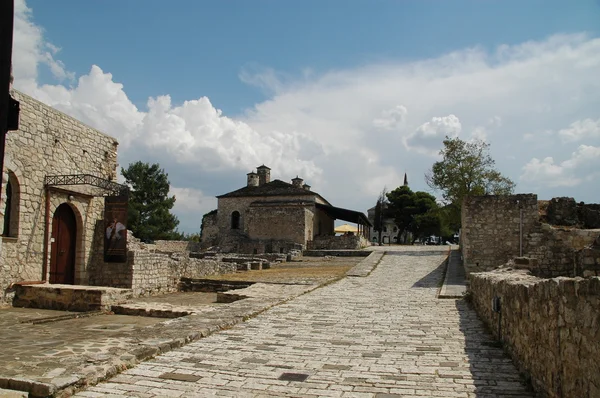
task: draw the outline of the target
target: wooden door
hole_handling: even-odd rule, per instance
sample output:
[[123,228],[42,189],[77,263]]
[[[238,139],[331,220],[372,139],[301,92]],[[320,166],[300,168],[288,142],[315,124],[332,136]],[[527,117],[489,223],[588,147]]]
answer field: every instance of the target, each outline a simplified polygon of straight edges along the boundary
[[74,212],[68,204],[62,203],[57,209],[54,215],[52,225],[52,235],[50,269],[50,276],[49,281],[53,284],[74,284],[76,243],[76,221]]

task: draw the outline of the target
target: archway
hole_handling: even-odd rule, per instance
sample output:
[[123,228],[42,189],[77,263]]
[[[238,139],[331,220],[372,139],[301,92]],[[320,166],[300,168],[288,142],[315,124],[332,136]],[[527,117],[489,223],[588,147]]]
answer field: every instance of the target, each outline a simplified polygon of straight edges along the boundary
[[75,274],[76,247],[77,227],[76,218],[74,212],[68,204],[62,203],[55,212],[52,223],[50,270],[49,282],[55,284],[74,284]]
[[238,211],[234,211],[231,216],[231,229],[239,229],[240,227],[240,214]]

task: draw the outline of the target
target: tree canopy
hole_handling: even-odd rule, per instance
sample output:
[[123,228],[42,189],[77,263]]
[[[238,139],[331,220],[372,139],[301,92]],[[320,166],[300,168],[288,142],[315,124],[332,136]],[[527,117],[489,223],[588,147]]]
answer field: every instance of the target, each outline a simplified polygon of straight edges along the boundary
[[374,217],[374,231],[378,232],[378,242],[381,242],[381,237],[383,226],[383,221],[387,216],[387,189],[384,187],[382,191],[379,195],[375,208]]
[[426,175],[426,182],[431,188],[441,191],[445,203],[452,206],[447,209],[451,223],[460,225],[460,210],[463,198],[468,195],[481,195],[492,194],[499,195],[512,193],[515,186],[514,182],[494,168],[495,162],[489,154],[489,144],[481,140],[476,140],[468,142],[457,138],[446,138],[443,142],[444,148],[439,152],[443,159],[434,163],[431,169]]
[[399,236],[401,236],[406,232],[411,232],[414,238],[421,238],[432,235],[439,235],[441,230],[441,220],[438,206],[434,196],[425,192],[414,192],[407,186],[400,186],[387,194],[389,205],[390,213],[394,218],[396,224],[399,230]]
[[127,169],[122,168],[121,172],[125,179],[125,183],[131,188],[129,200],[128,215],[128,227],[136,237],[144,241],[162,239],[180,239],[182,235],[175,229],[180,222],[170,211],[174,205],[176,198],[168,195],[170,186],[167,173],[157,164],[150,164],[139,161],[129,165]]

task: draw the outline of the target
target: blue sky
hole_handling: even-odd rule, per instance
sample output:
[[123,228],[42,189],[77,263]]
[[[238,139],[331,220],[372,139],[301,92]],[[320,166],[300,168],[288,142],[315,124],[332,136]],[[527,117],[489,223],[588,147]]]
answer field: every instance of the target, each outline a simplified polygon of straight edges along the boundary
[[[598,1],[438,1],[274,1],[155,1],[99,1],[61,0],[60,7],[46,0],[28,1],[34,12],[34,20],[45,29],[47,39],[61,47],[60,58],[77,75],[88,73],[90,64],[98,64],[126,86],[129,97],[137,106],[144,107],[148,97],[169,93],[175,103],[205,95],[219,108],[233,116],[267,97],[260,91],[237,78],[241,71],[269,68],[299,77],[307,69],[315,73],[378,62],[429,58],[464,47],[481,46],[491,49],[501,44],[515,44],[530,40],[541,40],[554,33],[591,32],[595,37],[600,30],[600,6]],[[48,75],[41,81],[52,81]]]
[[30,94],[119,139],[121,166],[138,159],[160,163],[169,172],[183,231],[197,232],[202,215],[216,206],[214,196],[241,187],[246,173],[263,162],[273,168],[274,177],[288,180],[299,174],[335,205],[364,211],[372,205],[382,187],[395,188],[407,171],[413,190],[428,190],[422,176],[436,159],[444,135],[483,138],[491,144],[499,170],[517,182],[518,192],[537,192],[541,197],[574,196],[579,200],[599,202],[600,112],[600,42],[600,1],[591,1],[269,1],[75,1],[18,0],[15,39],[15,87]]

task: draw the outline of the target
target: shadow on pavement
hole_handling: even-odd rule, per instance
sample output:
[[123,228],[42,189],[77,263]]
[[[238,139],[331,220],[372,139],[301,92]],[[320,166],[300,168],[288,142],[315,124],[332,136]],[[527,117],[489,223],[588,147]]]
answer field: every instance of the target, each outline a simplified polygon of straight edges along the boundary
[[534,397],[531,387],[525,382],[516,369],[511,360],[503,351],[499,342],[495,340],[489,331],[469,304],[463,299],[457,299],[456,306],[459,316],[459,328],[465,338],[465,352],[468,356],[469,366],[475,387],[474,393],[477,398],[507,397],[516,398]]
[[441,286],[443,279],[444,274],[446,270],[446,260],[443,260],[436,268],[426,275],[414,283],[412,287],[415,288],[433,288]]

